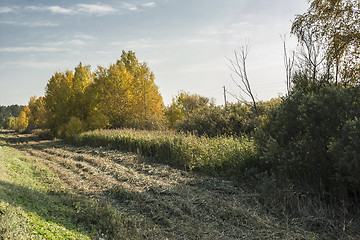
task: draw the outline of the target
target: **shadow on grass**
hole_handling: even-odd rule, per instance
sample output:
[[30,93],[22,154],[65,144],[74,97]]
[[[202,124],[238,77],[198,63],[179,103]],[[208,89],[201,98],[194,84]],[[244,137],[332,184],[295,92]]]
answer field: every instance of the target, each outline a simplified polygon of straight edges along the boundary
[[[0,129],[0,140],[4,141],[10,144],[15,144],[22,145],[20,146],[30,143],[28,142],[32,142],[32,144],[35,144],[35,140],[37,142],[41,140],[47,140],[33,134],[23,133],[18,133],[12,130],[6,130]],[[46,143],[50,143],[54,141],[49,141]]]
[[4,190],[5,196],[1,196],[1,200],[6,202],[13,206],[21,207],[25,212],[31,216],[37,216],[42,220],[48,222],[52,222],[69,230],[75,230],[85,235],[89,234],[84,230],[90,230],[89,225],[92,221],[91,216],[85,221],[76,214],[76,207],[84,201],[73,195],[61,192],[55,192],[51,191],[46,193],[6,182],[0,181],[0,185]]

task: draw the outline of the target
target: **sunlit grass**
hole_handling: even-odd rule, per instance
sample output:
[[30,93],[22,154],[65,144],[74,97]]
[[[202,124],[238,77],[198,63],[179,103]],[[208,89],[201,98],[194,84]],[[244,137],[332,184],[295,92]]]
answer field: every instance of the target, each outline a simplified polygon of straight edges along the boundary
[[105,203],[100,202],[95,199],[91,199],[71,193],[64,188],[57,175],[47,169],[30,156],[25,156],[13,148],[5,146],[0,139],[0,239],[93,239],[101,236],[110,238],[116,236],[125,238],[130,235],[126,233],[127,229],[123,224],[125,222],[121,215],[114,211]]
[[[2,146],[0,149],[0,167],[1,171],[0,180],[0,188],[1,208],[2,216],[0,220],[0,227],[2,235],[4,239],[30,239],[36,236],[41,236],[46,239],[66,238],[67,239],[90,239],[84,232],[84,229],[78,228],[74,222],[70,221],[66,218],[74,214],[74,210],[65,205],[61,198],[46,194],[53,188],[59,189],[59,184],[56,180],[56,175],[37,165],[22,156],[11,148]],[[52,178],[52,186],[47,186],[42,182],[42,178]]]

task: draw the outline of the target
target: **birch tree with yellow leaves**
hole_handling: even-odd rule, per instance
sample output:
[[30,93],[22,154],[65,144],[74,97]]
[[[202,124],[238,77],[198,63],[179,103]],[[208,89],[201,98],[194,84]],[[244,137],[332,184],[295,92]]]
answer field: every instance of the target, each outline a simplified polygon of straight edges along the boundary
[[44,98],[46,117],[46,124],[52,131],[54,135],[70,136],[71,134],[88,129],[129,127],[138,128],[159,128],[164,125],[165,118],[163,110],[164,106],[163,101],[158,88],[154,81],[154,75],[145,62],[140,63],[132,51],[127,52],[123,51],[120,59],[115,64],[111,64],[108,68],[103,67],[99,67],[95,73],[91,72],[91,67],[88,65],[85,66],[81,63],[76,67],[74,72],[68,71],[63,73],[58,72],[53,75],[46,86],[46,93]]
[[123,51],[121,58],[115,64],[111,64],[109,68],[99,67],[95,74],[94,83],[90,88],[89,97],[92,101],[92,109],[90,115],[91,122],[89,124],[96,122],[95,116],[98,116],[105,121],[109,121],[105,125],[115,128],[123,127],[146,128],[152,127],[153,124],[158,125],[164,120],[163,106],[163,101],[158,89],[154,81],[154,74],[149,68],[146,63],[140,63],[132,51],[127,52]]

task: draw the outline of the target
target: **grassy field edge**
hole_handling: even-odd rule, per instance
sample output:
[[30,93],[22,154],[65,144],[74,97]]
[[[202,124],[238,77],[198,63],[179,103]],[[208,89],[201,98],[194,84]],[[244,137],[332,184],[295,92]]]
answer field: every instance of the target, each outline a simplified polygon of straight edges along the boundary
[[47,168],[34,158],[30,156],[26,156],[15,148],[9,147],[0,137],[0,239],[15,239],[19,240],[24,239],[99,239],[100,237],[106,239],[112,239],[112,236],[117,236],[121,239],[132,239],[136,238],[136,234],[135,230],[128,226],[126,218],[114,209],[105,201],[80,195],[73,192],[60,180],[58,176]]

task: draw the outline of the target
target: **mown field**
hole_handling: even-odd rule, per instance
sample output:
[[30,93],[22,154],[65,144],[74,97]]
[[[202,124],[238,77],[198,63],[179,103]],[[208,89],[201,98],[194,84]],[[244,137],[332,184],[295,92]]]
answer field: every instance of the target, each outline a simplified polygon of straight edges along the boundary
[[[166,159],[156,154],[155,147],[147,149],[152,155],[141,149],[141,143],[133,143],[134,150],[113,146],[114,142],[120,147],[120,137],[113,136],[114,141],[100,144],[90,139],[79,141],[77,146],[57,140],[42,140],[31,134],[18,134],[12,131],[0,131],[0,239],[168,239],[360,239],[360,222],[356,212],[351,212],[346,205],[326,203],[320,196],[306,189],[280,183],[265,175],[248,176],[226,181],[220,173],[216,178],[212,173],[214,169],[228,169],[228,164],[237,164],[234,168],[242,168],[244,154],[251,154],[251,143],[236,145],[224,140],[208,144],[209,148],[205,148],[205,141],[186,143],[194,147],[197,152],[214,158],[194,157],[193,151],[188,152],[193,158],[183,157],[184,162],[172,159],[177,155],[167,151]],[[241,151],[236,161],[223,165],[212,160],[220,158],[215,154],[235,154],[235,150],[226,152],[225,144]],[[209,153],[214,145],[220,150]],[[166,144],[173,146],[170,140]]]

